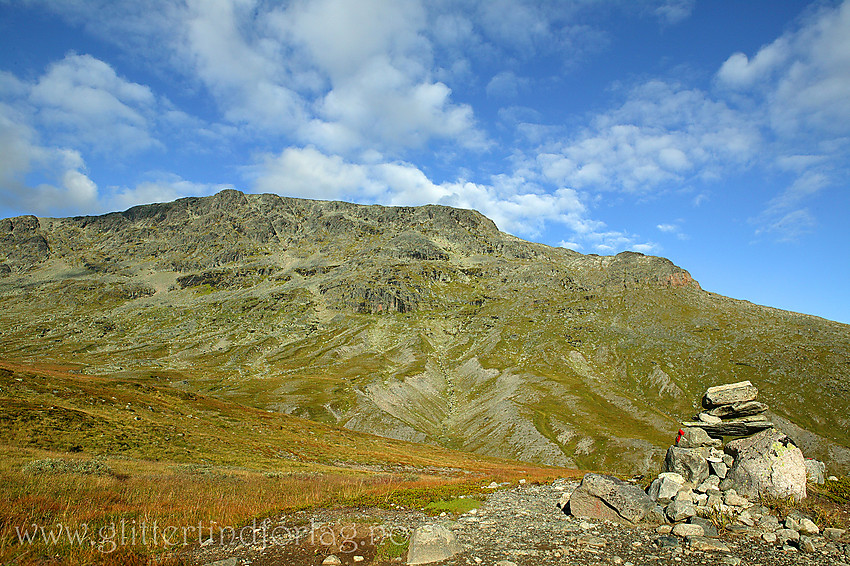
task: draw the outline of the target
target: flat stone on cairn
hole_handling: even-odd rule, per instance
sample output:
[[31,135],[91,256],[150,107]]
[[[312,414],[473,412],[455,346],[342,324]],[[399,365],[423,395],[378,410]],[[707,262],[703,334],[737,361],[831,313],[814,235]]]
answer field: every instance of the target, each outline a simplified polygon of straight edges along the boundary
[[744,381],[737,383],[710,387],[707,389],[702,401],[705,408],[709,409],[721,406],[753,401],[757,398],[758,390],[748,381]]

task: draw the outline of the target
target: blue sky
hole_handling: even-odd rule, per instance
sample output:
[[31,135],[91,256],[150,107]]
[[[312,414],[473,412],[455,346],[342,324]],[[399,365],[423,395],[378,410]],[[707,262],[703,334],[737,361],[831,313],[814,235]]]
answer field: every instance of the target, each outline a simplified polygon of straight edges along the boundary
[[107,0],[0,0],[0,216],[96,214],[233,187],[249,192],[394,205],[444,204],[478,209],[515,236],[590,253],[610,254],[629,249],[666,257],[692,273],[707,291],[850,323],[850,236],[850,2],[643,0],[485,1],[391,0],[208,0],[115,2]]

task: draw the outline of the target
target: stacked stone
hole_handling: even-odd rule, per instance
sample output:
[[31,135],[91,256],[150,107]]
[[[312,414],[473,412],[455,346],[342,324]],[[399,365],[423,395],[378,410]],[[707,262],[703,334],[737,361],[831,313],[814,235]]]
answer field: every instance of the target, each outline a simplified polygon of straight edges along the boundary
[[[715,534],[710,519],[722,515],[734,520],[730,528],[756,529],[762,532],[783,534],[779,521],[757,502],[764,495],[779,498],[792,496],[798,499],[806,498],[806,465],[801,452],[787,436],[774,428],[764,415],[768,406],[757,401],[758,390],[748,381],[708,388],[702,400],[703,410],[694,422],[685,422],[675,445],[669,448],[665,457],[664,470],[649,486],[647,494],[659,507],[655,514],[672,525],[663,525],[661,529],[683,537]],[[721,437],[741,437],[730,441],[724,447]]]
[[684,422],[683,426],[701,428],[712,437],[734,436],[739,437],[751,435],[774,426],[764,415],[768,408],[766,404],[757,401],[758,391],[748,380],[737,383],[717,386],[708,388],[702,400],[702,405],[705,410],[698,415],[696,421]]

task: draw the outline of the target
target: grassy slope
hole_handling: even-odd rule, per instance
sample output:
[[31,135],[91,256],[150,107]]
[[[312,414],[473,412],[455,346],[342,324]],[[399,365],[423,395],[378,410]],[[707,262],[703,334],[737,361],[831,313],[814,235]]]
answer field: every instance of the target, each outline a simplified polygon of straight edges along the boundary
[[[160,528],[204,524],[206,528],[237,527],[256,518],[307,506],[389,501],[422,507],[443,493],[464,493],[487,481],[544,478],[575,474],[567,470],[527,465],[377,437],[135,380],[85,375],[72,368],[43,365],[36,367],[0,360],[0,542],[0,563],[13,559],[15,564],[43,563],[47,556],[58,556],[62,563],[146,564],[147,556],[168,550],[160,543],[125,545],[110,553],[75,543],[19,545],[16,529],[37,527],[98,530],[119,524],[157,523]],[[35,474],[27,470],[27,462],[46,458],[85,462],[93,458],[113,471],[108,475]]]

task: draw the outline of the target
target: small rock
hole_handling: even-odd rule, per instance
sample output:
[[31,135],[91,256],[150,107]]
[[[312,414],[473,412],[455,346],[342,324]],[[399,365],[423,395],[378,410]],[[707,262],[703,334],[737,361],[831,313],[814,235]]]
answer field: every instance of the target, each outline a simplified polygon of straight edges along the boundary
[[666,535],[671,533],[673,528],[671,525],[665,525],[667,524],[663,525],[660,525],[655,529],[658,534]]
[[816,535],[820,533],[819,527],[810,519],[806,518],[802,518],[800,522],[800,526],[799,531],[802,535]]
[[799,532],[792,529],[785,528],[781,529],[778,529],[775,533],[780,544],[784,545],[791,540],[795,542],[799,540],[800,536]]
[[707,552],[723,552],[727,553],[730,552],[728,545],[718,540],[713,539],[700,536],[695,536],[688,539],[689,545],[691,549]]
[[720,385],[708,388],[703,398],[703,406],[707,408],[717,407],[723,405],[731,405],[756,400],[759,391],[748,381],[743,381],[737,383]]
[[767,514],[759,518],[758,523],[759,527],[763,529],[771,531],[775,531],[780,528],[780,524],[778,519],[775,516]]
[[740,557],[730,556],[728,556],[723,558],[722,562],[723,564],[727,564],[731,566],[737,566],[741,564],[742,560]]
[[604,538],[586,535],[578,536],[575,543],[579,546],[598,548],[602,548],[606,546],[607,542]]
[[673,522],[677,522],[682,521],[697,514],[693,503],[686,501],[677,501],[672,502],[667,508],[666,511],[667,517]]
[[691,524],[699,525],[703,528],[704,536],[714,537],[718,536],[717,528],[711,521],[707,519],[702,517],[694,516],[687,521]]
[[710,509],[714,509],[718,510],[723,506],[723,501],[719,494],[709,494],[708,498],[706,502],[706,506]]
[[762,540],[763,540],[768,543],[774,543],[777,541],[777,537],[775,533],[773,532],[766,532],[761,535]]
[[697,487],[697,491],[700,493],[706,493],[711,490],[719,490],[720,478],[715,475],[710,476]]
[[705,534],[703,527],[697,524],[683,523],[679,523],[674,526],[672,530],[672,534],[683,538],[690,537],[703,537]]
[[501,560],[496,563],[495,566],[517,566],[516,562],[505,560]]
[[337,556],[333,555],[329,555],[321,562],[322,566],[341,566],[342,562]]
[[720,479],[724,479],[726,476],[728,471],[728,467],[724,462],[720,461],[721,462],[709,462],[710,470],[712,474]]
[[694,501],[694,495],[693,491],[689,488],[684,488],[679,491],[674,497],[674,501],[678,501],[682,502],[693,503]]
[[808,481],[817,484],[825,484],[825,465],[823,462],[813,459],[806,458],[805,461]]
[[815,546],[813,540],[808,536],[801,536],[799,543],[799,548],[801,551],[810,553],[815,552]]
[[366,559],[364,557],[359,555],[355,555],[354,557],[353,555],[353,561],[356,563],[362,562]]
[[748,510],[743,510],[736,518],[736,520],[745,525],[751,527],[755,525],[756,521],[752,517]]
[[675,537],[667,535],[664,535],[659,537],[654,540],[654,544],[662,548],[673,547],[678,547],[680,543],[678,539]]
[[846,531],[845,529],[833,528],[825,528],[823,532],[823,536],[828,539],[834,541],[838,540],[842,538]]
[[832,475],[828,477],[827,480],[833,482],[838,481],[838,479],[836,476]]
[[683,487],[685,480],[681,474],[674,472],[663,472],[653,481],[647,491],[648,495],[655,501],[664,500],[670,501],[679,491]]
[[784,524],[786,529],[790,529],[799,532],[801,529],[801,525],[800,521],[798,517],[793,515],[789,515],[785,520]]
[[746,507],[750,506],[750,501],[745,497],[739,495],[733,490],[731,489],[726,492],[724,499],[726,505],[738,507]]

